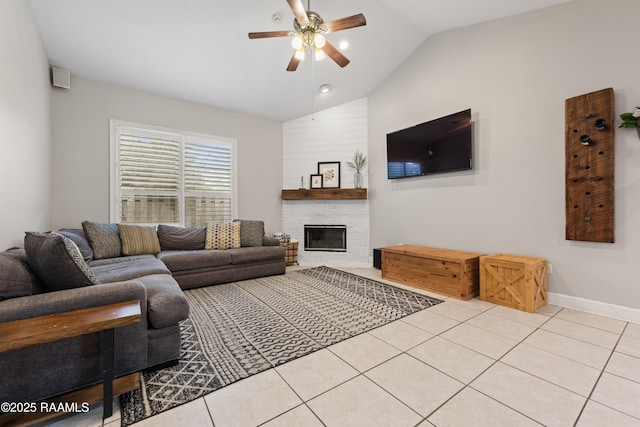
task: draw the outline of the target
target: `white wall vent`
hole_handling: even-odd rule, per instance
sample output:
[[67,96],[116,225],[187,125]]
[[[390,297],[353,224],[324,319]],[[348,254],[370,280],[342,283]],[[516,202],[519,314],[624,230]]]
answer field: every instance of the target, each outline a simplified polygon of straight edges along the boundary
[[53,86],[66,89],[70,89],[70,72],[71,71],[55,67],[52,67],[52,78]]

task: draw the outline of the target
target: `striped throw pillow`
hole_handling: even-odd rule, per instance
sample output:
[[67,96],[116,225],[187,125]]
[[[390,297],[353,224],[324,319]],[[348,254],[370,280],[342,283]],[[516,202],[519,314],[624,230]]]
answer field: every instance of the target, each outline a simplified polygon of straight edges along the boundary
[[240,248],[241,246],[240,233],[240,222],[232,222],[230,223],[208,223],[205,244],[205,249],[227,249]]
[[122,245],[122,252],[124,256],[150,254],[155,254],[160,253],[161,249],[157,233],[155,227],[151,226],[127,225],[118,223],[117,225],[119,232]]

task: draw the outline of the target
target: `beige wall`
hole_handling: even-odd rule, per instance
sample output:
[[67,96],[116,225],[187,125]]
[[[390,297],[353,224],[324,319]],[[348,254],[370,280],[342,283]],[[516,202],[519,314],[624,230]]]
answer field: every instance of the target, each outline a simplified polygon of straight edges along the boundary
[[[616,129],[616,219],[616,244],[605,244],[565,241],[564,236],[565,219],[564,174],[564,102],[567,98],[610,87],[614,87],[616,116],[640,104],[638,25],[640,2],[636,0],[580,0],[563,5],[439,34],[429,39],[369,96],[369,175],[371,202],[371,245],[377,247],[401,243],[408,243],[489,253],[499,252],[546,257],[553,266],[549,288],[554,293],[632,308],[640,309],[640,289],[637,284],[640,254],[640,142],[635,130]],[[472,108],[475,137],[475,169],[471,172],[389,181],[386,177],[386,133],[461,110]]]
[[0,150],[0,250],[22,244],[25,230],[46,230],[49,226],[50,138],[49,134],[50,102],[48,60],[28,0],[1,0],[0,5]]
[[[640,142],[634,130],[616,130],[616,244],[600,244],[564,240],[564,99],[612,86],[616,96],[616,115],[640,104],[640,86],[637,82],[640,65],[636,32],[640,3],[636,0],[578,0],[564,5],[435,35],[427,41],[369,96],[369,184],[372,248],[403,242],[491,253],[502,252],[545,257],[551,262],[550,291],[554,293],[640,309],[640,290],[635,286],[640,255]],[[239,217],[265,219],[268,232],[281,229],[282,124],[73,77],[71,90],[50,89],[47,59],[28,2],[21,0],[0,1],[0,147],[0,193],[2,197],[2,216],[0,222],[0,248],[22,243],[24,230],[43,230],[78,226],[82,220],[109,221],[109,118],[238,138]],[[385,133],[470,107],[474,114],[475,171],[389,182],[386,178]]]
[[149,94],[72,76],[70,90],[54,88],[52,92],[52,130],[53,146],[52,201],[52,228],[79,227],[83,220],[109,222],[109,119],[115,119],[237,139],[238,185],[238,217],[264,220],[267,233],[281,229],[281,211],[280,194],[282,178],[282,123],[270,121],[169,98]]

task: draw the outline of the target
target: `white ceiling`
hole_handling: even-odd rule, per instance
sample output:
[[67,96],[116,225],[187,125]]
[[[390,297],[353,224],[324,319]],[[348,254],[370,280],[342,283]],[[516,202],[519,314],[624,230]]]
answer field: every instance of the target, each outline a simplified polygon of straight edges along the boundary
[[[293,52],[288,38],[248,39],[247,32],[292,29],[293,15],[285,0],[30,0],[51,64],[71,71],[73,75],[279,121],[285,121],[366,96],[432,34],[481,22],[567,2],[571,0],[312,0],[311,9],[328,21],[363,12],[367,20],[366,26],[329,34],[325,37],[337,47],[344,38],[351,44],[343,52],[352,62],[342,69],[329,59],[313,63],[308,59],[301,63],[296,72],[287,72],[286,67]],[[333,87],[329,94],[318,94],[319,86],[326,83]],[[277,12],[284,18],[277,26],[270,17]]]

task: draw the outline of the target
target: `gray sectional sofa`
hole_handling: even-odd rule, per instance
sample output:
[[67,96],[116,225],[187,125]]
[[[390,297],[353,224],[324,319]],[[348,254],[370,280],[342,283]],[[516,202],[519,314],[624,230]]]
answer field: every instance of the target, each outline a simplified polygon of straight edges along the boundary
[[[26,233],[24,248],[13,248],[0,253],[0,323],[132,300],[140,300],[142,322],[115,329],[115,377],[146,369],[154,369],[176,363],[180,356],[180,322],[188,317],[189,307],[183,289],[205,286],[286,272],[285,253],[278,240],[264,236],[264,225],[259,221],[239,221],[241,240],[228,249],[204,249],[209,243],[209,230],[205,228],[186,228],[166,226],[145,227],[85,222],[82,229],[64,229],[54,233]],[[37,401],[97,383],[101,380],[101,362],[99,333],[0,353],[0,401]]]

